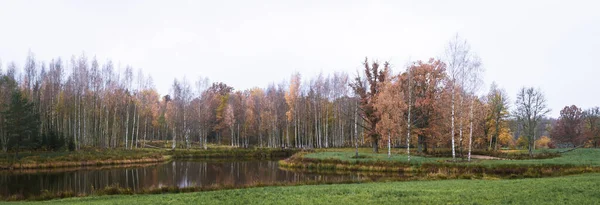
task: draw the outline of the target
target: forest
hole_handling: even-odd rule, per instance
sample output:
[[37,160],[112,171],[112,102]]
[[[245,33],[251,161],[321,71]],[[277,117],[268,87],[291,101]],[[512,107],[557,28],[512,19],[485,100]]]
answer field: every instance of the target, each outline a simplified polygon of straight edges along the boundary
[[37,59],[31,50],[22,67],[13,61],[0,65],[0,143],[3,152],[68,150],[75,151],[88,148],[111,149],[134,149],[158,146],[169,146],[173,149],[206,148],[208,144],[245,148],[253,147],[292,148],[372,147],[375,153],[381,148],[404,148],[422,152],[439,149],[451,149],[453,157],[464,157],[474,149],[522,148],[532,150],[538,147],[598,147],[600,139],[600,107],[580,108],[574,105],[565,106],[557,120],[548,117],[549,110],[542,88],[524,87],[514,96],[508,96],[502,86],[492,83],[488,92],[482,91],[484,64],[466,41],[458,36],[447,44],[443,57],[410,62],[404,67],[392,67],[390,63],[364,58],[363,69],[353,74],[338,72],[307,77],[293,72],[288,80],[262,88],[238,90],[222,82],[212,82],[204,76],[194,81],[186,78],[175,79],[168,94],[158,94],[151,76],[131,66],[117,67],[109,60],[101,63],[94,57],[83,54],[66,59]]

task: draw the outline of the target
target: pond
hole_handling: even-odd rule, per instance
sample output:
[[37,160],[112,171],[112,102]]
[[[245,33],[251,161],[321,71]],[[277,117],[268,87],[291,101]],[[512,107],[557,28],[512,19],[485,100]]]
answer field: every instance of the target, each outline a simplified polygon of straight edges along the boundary
[[331,182],[345,180],[356,180],[364,176],[356,174],[322,174],[298,172],[280,169],[277,161],[207,161],[185,160],[177,160],[164,163],[145,165],[139,165],[103,167],[70,168],[62,169],[0,171],[0,196],[5,197],[12,195],[20,195],[26,197],[39,195],[43,189],[53,193],[64,191],[71,191],[75,193],[91,193],[96,189],[117,185],[124,188],[130,188],[134,192],[146,189],[153,189],[163,187],[180,187],[224,185],[231,186],[241,186],[259,183],[263,184],[276,183],[291,183],[312,181],[325,182]]

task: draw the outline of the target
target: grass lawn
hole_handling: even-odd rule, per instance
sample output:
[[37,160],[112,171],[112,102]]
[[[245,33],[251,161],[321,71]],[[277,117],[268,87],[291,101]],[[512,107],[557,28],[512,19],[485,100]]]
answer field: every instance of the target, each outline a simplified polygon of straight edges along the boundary
[[[475,159],[469,164],[484,165],[565,165],[588,166],[600,166],[600,149],[577,149],[569,152],[563,153],[558,157],[547,159],[503,160],[479,160]],[[388,158],[386,153],[375,154],[366,152],[363,149],[359,154],[367,157],[358,159],[352,158],[355,154],[353,150],[338,150],[334,151],[321,151],[304,155],[305,158],[324,159],[334,159],[351,162],[363,161],[361,162],[377,161],[407,162],[407,155],[403,153],[394,153],[391,158]],[[450,158],[429,157],[415,156],[411,156],[411,164],[432,163],[441,163],[452,159]],[[549,150],[553,152],[557,150]]]
[[509,180],[451,180],[429,181],[386,182],[355,184],[316,185],[277,187],[269,187],[175,194],[147,195],[125,195],[99,196],[80,198],[72,198],[40,202],[11,202],[7,204],[152,204],[595,204],[600,203],[600,174],[594,173],[552,178],[523,179]]

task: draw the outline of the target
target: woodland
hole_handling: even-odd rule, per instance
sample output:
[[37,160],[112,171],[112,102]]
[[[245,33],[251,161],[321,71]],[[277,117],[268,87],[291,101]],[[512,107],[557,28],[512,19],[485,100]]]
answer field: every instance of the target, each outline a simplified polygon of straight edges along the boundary
[[516,96],[508,96],[501,86],[492,82],[488,92],[480,92],[482,85],[483,63],[465,40],[457,36],[446,47],[444,57],[411,62],[405,67],[392,68],[388,62],[364,59],[363,69],[352,75],[345,72],[337,72],[304,78],[298,73],[293,73],[289,80],[263,88],[237,90],[221,82],[211,82],[203,76],[193,82],[187,78],[175,79],[168,94],[159,94],[153,84],[152,77],[130,66],[117,69],[111,60],[101,63],[83,54],[68,60],[57,58],[47,62],[36,59],[31,51],[20,69],[14,61],[7,63],[1,71],[0,84],[0,143],[3,152],[16,152],[23,150],[39,150],[43,151],[64,150],[76,151],[87,148],[110,149],[135,149],[156,146],[169,146],[173,149],[207,148],[208,144],[225,145],[242,148],[257,147],[307,149],[341,147],[371,147],[376,154],[380,148],[405,148],[420,153],[438,149],[451,149],[453,157],[468,155],[473,148],[490,150],[523,148],[531,151],[537,147],[597,147],[600,139],[600,107],[583,109],[573,105],[565,106],[557,120],[547,117],[549,110],[542,88],[523,87]]

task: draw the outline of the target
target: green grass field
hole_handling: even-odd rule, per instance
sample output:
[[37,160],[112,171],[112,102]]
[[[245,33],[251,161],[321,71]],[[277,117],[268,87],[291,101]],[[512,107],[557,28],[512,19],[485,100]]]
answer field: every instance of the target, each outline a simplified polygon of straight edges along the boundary
[[[588,166],[600,166],[600,149],[577,149],[569,152],[563,153],[559,157],[547,159],[536,159],[514,160],[484,160],[474,159],[468,164],[485,165],[565,165]],[[407,162],[407,155],[403,153],[394,153],[391,158],[387,158],[387,153],[382,153],[378,154],[370,153],[361,150],[360,156],[366,156],[366,158],[352,158],[355,154],[353,150],[338,150],[334,151],[309,153],[303,157],[317,159],[334,159],[351,162],[355,162],[359,161],[364,162],[374,161]],[[449,161],[451,158],[430,157],[416,156],[411,156],[411,164],[432,163],[437,163]],[[460,162],[457,164],[467,164],[464,162]]]
[[316,185],[277,187],[269,187],[229,190],[174,194],[148,195],[121,195],[72,198],[40,202],[10,202],[6,204],[168,204],[596,204],[600,203],[600,173],[586,174],[552,178],[523,179],[509,180],[450,180],[428,181],[387,182],[352,184]]

